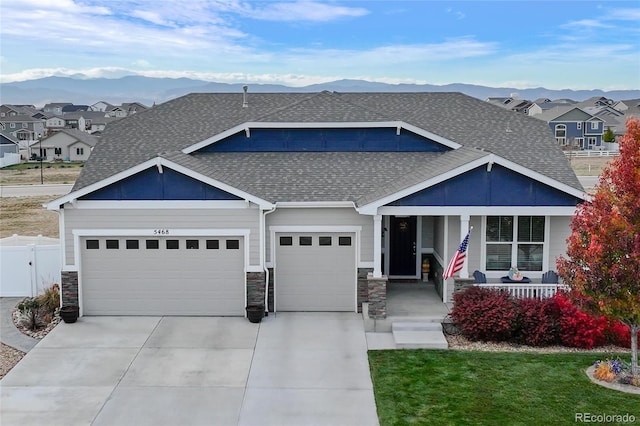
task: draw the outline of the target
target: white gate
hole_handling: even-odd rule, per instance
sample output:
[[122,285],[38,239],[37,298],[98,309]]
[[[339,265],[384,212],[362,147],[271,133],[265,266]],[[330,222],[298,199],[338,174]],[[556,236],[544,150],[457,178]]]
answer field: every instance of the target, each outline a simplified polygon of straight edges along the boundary
[[31,297],[42,293],[45,288],[60,282],[61,260],[59,240],[45,237],[21,237],[14,235],[0,240],[0,297]]

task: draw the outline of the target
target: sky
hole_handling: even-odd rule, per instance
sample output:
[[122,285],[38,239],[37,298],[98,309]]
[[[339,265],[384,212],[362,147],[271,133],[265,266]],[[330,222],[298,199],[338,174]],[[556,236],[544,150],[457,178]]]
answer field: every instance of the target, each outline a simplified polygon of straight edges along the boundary
[[177,78],[182,77],[229,83],[277,83],[295,87],[343,79],[360,79],[390,83],[444,84],[463,83],[497,87],[565,89],[640,89],[640,4],[639,0],[619,1],[549,1],[372,1],[108,0],[0,0],[0,82],[21,81],[50,76],[74,76],[80,78],[116,78],[128,75]]

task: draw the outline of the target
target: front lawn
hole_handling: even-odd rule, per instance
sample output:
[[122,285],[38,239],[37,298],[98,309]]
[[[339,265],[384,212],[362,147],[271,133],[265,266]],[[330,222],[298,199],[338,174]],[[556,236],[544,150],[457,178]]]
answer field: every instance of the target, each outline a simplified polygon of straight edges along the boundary
[[[576,425],[576,413],[590,413],[594,415],[634,415],[636,422],[640,422],[640,397],[604,388],[590,382],[584,370],[595,361],[607,357],[601,353],[568,353],[554,354],[419,350],[390,350],[386,351],[369,351],[369,359],[380,425],[426,424],[442,425]],[[625,360],[629,354],[620,354]]]

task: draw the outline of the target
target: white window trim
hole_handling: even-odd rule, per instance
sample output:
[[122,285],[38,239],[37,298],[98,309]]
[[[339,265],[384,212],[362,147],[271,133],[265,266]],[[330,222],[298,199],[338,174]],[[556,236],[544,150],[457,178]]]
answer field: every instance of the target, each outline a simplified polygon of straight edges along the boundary
[[[550,216],[531,214],[533,215],[513,215],[499,214],[494,216],[512,216],[514,219],[513,240],[510,244],[512,245],[511,252],[512,265],[514,261],[517,263],[517,248],[518,244],[517,237],[517,229],[518,217],[523,216],[544,216],[545,220],[544,242],[541,242],[543,248],[542,271],[533,271],[521,270],[522,273],[535,277],[540,276],[549,269],[550,237]],[[492,278],[496,279],[506,275],[509,270],[494,270],[490,271],[486,270],[486,258],[487,254],[486,245],[494,242],[487,242],[486,238],[487,222],[487,216],[482,216],[481,245],[481,255],[480,264],[488,278]]]
[[599,127],[599,123],[596,121],[592,121],[590,126],[591,130],[597,130]]
[[577,128],[578,130],[582,130],[582,122],[577,122]]

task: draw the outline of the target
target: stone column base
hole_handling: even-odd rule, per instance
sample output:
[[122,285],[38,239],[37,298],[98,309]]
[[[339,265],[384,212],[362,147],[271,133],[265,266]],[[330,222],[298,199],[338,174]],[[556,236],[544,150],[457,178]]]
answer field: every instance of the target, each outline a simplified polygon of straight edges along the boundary
[[61,271],[61,296],[62,306],[79,306],[78,285],[78,271]]
[[386,304],[387,298],[387,286],[388,276],[383,276],[378,278],[374,278],[372,273],[367,274],[368,294],[368,316],[372,319],[382,319],[386,318],[387,312],[387,308]]

